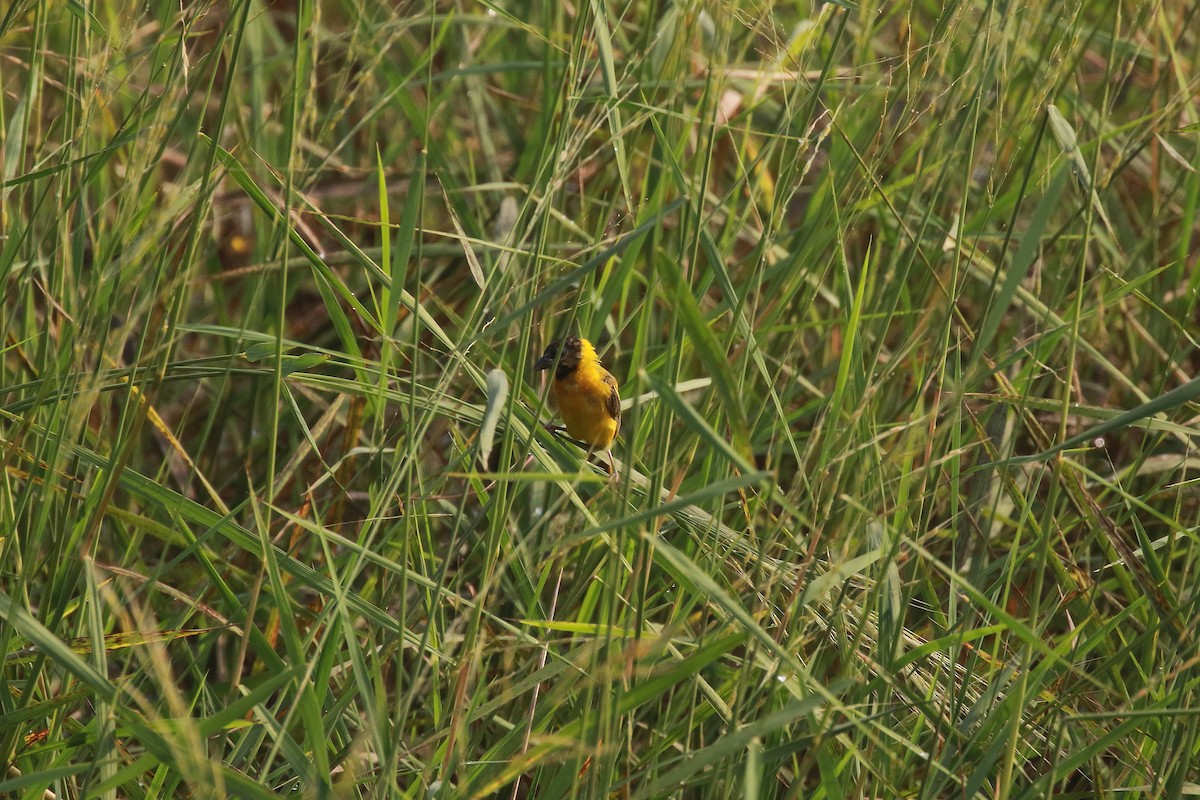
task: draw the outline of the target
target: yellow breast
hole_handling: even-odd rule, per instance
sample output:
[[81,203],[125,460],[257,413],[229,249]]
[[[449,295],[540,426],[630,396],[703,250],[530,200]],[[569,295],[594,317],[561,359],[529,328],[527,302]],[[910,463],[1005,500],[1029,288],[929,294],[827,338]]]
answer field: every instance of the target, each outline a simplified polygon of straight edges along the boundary
[[[568,376],[552,383],[552,392],[568,434],[573,438],[601,450],[609,448],[619,428],[619,420],[611,415],[607,407],[608,396],[616,390],[616,383],[610,374],[596,363],[585,363]],[[611,383],[605,381],[606,376]]]

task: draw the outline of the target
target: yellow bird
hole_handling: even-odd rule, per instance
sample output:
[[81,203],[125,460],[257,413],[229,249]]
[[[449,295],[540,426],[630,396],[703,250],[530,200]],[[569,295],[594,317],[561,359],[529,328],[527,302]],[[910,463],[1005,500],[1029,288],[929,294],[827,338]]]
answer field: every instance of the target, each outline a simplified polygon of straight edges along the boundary
[[621,406],[617,380],[601,364],[593,345],[586,339],[569,336],[549,344],[534,366],[535,371],[555,368],[551,392],[569,435],[594,450],[603,450],[608,457],[610,475],[617,476],[611,445],[620,427]]

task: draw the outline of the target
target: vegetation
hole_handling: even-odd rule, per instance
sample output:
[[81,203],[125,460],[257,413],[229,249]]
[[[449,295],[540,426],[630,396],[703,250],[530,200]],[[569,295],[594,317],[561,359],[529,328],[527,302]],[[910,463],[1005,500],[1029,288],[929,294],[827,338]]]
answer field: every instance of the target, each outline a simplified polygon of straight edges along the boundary
[[[640,2],[11,2],[0,11],[0,365],[0,796],[17,798],[302,797],[407,798],[992,798],[1193,795],[1200,791],[1200,495],[1197,482],[1200,195],[1200,4],[1186,1]],[[626,399],[616,481],[578,446],[542,427],[554,417],[533,362],[549,341],[572,332],[595,341]]]

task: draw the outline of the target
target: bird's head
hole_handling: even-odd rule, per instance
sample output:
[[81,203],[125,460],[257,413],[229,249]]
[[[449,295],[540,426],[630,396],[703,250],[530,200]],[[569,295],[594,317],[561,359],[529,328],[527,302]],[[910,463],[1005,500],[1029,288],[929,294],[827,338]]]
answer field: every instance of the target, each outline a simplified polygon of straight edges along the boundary
[[556,376],[560,378],[569,374],[577,368],[581,361],[586,350],[592,350],[591,346],[587,341],[575,336],[569,336],[550,343],[541,356],[534,364],[534,371],[541,371],[554,367],[557,363]]

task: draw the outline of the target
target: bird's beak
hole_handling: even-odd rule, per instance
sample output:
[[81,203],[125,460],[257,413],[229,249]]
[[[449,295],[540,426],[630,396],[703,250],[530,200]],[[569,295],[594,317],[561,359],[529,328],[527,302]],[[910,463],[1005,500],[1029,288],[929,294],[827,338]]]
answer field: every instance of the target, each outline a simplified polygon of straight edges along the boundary
[[541,371],[549,368],[553,366],[555,360],[554,355],[548,354],[544,354],[534,363],[534,371]]

